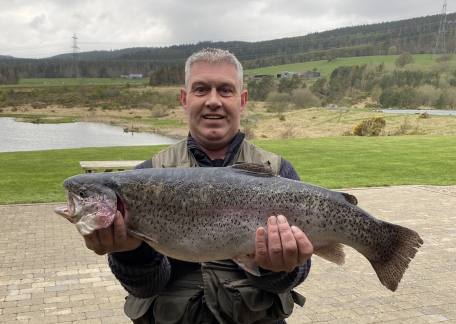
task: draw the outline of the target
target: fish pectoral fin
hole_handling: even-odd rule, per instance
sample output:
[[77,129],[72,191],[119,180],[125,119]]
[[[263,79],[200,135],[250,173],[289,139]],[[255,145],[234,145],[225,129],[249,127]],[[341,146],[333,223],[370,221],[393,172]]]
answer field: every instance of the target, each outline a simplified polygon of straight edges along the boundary
[[344,264],[345,260],[345,254],[343,249],[343,245],[340,243],[331,243],[326,245],[325,245],[314,248],[314,254],[318,255],[320,257],[329,261],[337,264],[340,265]]
[[148,244],[152,247],[155,247],[158,243],[158,241],[144,235],[133,230],[129,229],[128,228],[128,233],[133,236],[137,238],[142,240]]
[[239,171],[248,173],[251,175],[265,177],[270,177],[275,176],[270,165],[266,164],[244,163],[240,163],[232,166],[230,167]]
[[241,268],[245,271],[255,276],[259,276],[261,275],[258,267],[255,261],[253,254],[251,255],[244,255],[238,256],[232,259],[233,263],[234,262]]

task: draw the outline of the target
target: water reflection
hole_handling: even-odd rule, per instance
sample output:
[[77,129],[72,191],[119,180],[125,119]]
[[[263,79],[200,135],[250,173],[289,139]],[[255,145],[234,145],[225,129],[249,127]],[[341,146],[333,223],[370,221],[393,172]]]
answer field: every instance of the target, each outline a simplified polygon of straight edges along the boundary
[[431,109],[419,109],[421,110],[415,109],[396,109],[390,108],[388,109],[384,109],[380,110],[384,113],[399,114],[419,114],[426,113],[430,115],[441,116],[456,116],[456,110],[451,110]]
[[5,118],[0,118],[0,152],[25,151],[56,149],[90,147],[117,146],[151,145],[166,144],[171,144],[176,142],[176,140],[163,136],[155,134],[143,133],[125,133],[121,127],[112,126],[98,123],[79,122],[75,123],[55,124],[36,124],[16,121],[12,118]]

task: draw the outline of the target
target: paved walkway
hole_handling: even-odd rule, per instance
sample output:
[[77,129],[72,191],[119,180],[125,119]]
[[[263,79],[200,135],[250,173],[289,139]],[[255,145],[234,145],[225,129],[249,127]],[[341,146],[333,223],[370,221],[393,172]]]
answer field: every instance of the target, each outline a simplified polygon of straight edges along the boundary
[[[402,186],[396,187],[346,190],[359,198],[360,206],[380,218],[410,227],[418,231],[425,242],[406,273],[397,291],[393,293],[387,290],[380,284],[367,260],[347,247],[347,263],[341,267],[329,263],[317,257],[313,257],[313,268],[307,281],[298,288],[308,298],[304,309],[297,308],[289,320],[290,324],[311,323],[432,323],[437,322],[456,323],[456,187]],[[85,248],[79,234],[67,221],[52,212],[54,205],[47,204],[0,206],[0,323],[129,323],[122,310],[125,293],[110,272],[104,256],[98,256]]]

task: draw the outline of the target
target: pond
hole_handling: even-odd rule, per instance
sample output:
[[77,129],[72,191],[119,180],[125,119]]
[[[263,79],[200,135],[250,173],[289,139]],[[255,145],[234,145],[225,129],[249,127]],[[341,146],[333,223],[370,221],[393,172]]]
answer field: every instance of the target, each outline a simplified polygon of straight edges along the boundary
[[428,113],[429,115],[442,116],[456,116],[456,110],[425,109],[396,109],[390,108],[388,109],[384,109],[380,110],[384,113],[397,114],[415,114]]
[[4,117],[0,119],[0,152],[28,151],[73,148],[91,147],[124,146],[153,145],[176,143],[175,139],[170,138],[156,134],[146,133],[125,133],[121,127],[114,126],[98,123],[81,122],[56,124],[36,124],[24,122],[19,122],[12,118]]

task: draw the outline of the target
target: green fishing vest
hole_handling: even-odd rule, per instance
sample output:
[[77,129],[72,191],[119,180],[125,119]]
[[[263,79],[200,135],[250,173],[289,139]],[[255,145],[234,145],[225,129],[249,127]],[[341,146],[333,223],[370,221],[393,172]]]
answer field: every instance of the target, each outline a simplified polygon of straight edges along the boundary
[[[152,164],[154,168],[177,167],[199,167],[197,162],[187,147],[187,139],[185,139],[161,151],[152,157]],[[264,164],[270,166],[274,174],[278,175],[280,171],[281,161],[281,157],[273,153],[264,150],[244,140],[241,144],[239,149],[232,163],[249,163]]]
[[[127,316],[136,324],[256,324],[272,324],[291,315],[295,303],[303,307],[305,301],[304,297],[293,291],[281,293],[270,293],[254,287],[243,271],[239,271],[239,267],[230,260],[202,263],[201,269],[184,275],[169,283],[163,292],[149,298],[139,298],[131,295],[127,296],[124,309]],[[154,168],[177,167],[198,167],[198,163],[187,148],[187,138],[152,156],[152,164]],[[280,171],[281,157],[277,155],[266,151],[244,140],[232,163],[249,163],[264,164],[270,166],[274,174],[278,175]]]

